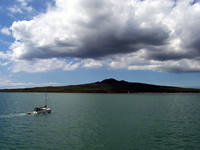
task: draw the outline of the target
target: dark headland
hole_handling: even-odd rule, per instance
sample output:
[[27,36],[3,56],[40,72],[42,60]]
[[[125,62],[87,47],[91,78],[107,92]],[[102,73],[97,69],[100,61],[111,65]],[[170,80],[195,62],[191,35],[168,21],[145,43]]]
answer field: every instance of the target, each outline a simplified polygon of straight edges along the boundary
[[60,86],[37,87],[32,88],[28,88],[8,89],[1,89],[0,92],[49,92],[68,93],[200,93],[200,89],[190,88],[184,88],[168,86],[164,86],[148,84],[133,82],[128,82],[123,80],[119,81],[114,79],[105,79],[104,81],[91,83],[78,85]]

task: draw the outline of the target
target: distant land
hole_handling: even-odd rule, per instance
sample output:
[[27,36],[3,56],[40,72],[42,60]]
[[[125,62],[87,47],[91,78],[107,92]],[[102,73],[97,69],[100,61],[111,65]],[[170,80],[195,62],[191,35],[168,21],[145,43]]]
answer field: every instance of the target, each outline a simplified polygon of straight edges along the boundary
[[100,82],[97,82],[85,84],[76,85],[62,86],[56,86],[40,87],[28,88],[8,89],[1,89],[0,92],[48,92],[67,93],[200,93],[200,89],[190,88],[185,88],[168,86],[164,86],[148,84],[133,82],[128,82],[123,80],[119,81],[111,78],[110,79],[106,79]]

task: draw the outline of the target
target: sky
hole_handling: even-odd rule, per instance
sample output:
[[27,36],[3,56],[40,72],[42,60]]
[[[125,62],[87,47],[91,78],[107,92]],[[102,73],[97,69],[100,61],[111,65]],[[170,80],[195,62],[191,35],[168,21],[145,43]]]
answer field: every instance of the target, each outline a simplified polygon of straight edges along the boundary
[[200,88],[200,6],[200,0],[72,0],[0,0],[0,89],[8,88],[69,85],[100,81],[107,78],[114,78],[118,80],[124,80],[132,82],[138,82],[154,84],[187,87],[196,87]]

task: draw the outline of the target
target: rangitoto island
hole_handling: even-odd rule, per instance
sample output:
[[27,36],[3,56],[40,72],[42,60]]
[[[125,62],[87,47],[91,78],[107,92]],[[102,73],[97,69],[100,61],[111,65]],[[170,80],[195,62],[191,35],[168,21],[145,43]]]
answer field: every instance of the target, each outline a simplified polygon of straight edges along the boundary
[[200,89],[190,88],[183,88],[179,87],[165,86],[148,84],[133,82],[128,82],[123,80],[119,81],[115,79],[109,78],[111,79],[106,79],[100,82],[97,82],[85,84],[76,85],[62,86],[53,86],[41,87],[27,88],[7,89],[0,89],[0,92],[48,92],[67,93],[200,93]]

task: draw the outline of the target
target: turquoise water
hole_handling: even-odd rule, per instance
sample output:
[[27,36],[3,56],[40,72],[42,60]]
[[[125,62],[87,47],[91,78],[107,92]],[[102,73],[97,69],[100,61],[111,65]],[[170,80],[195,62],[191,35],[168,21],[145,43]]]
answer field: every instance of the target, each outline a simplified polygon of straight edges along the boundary
[[43,105],[44,101],[44,93],[0,93],[0,150],[34,150],[38,149],[45,150],[200,150],[200,94],[58,94],[52,93],[48,94],[49,99],[48,103],[52,108],[52,114],[46,115],[26,115],[25,112],[29,112],[33,110],[35,104],[39,105]]

